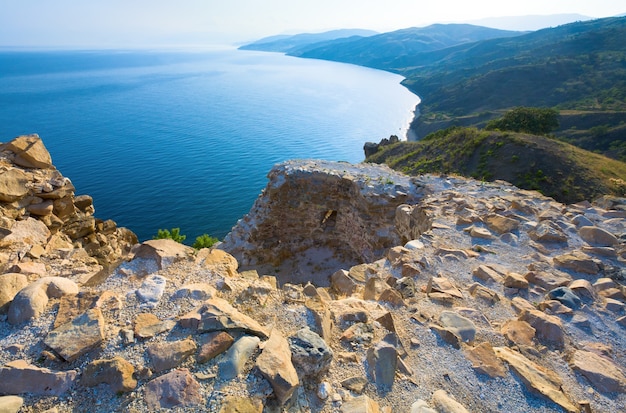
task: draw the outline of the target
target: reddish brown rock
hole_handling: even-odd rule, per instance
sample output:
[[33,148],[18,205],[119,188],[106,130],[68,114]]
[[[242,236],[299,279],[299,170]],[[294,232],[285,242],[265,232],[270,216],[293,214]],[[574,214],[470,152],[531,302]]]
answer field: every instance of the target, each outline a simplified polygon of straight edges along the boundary
[[227,350],[234,342],[234,338],[226,332],[211,332],[201,339],[205,342],[201,345],[197,360],[198,363],[204,363],[212,359]]
[[152,367],[155,372],[159,372],[179,366],[185,359],[195,353],[197,346],[195,342],[191,337],[187,339],[173,342],[160,342],[154,343],[148,346],[147,350],[151,363]]
[[40,368],[30,364],[25,360],[17,360],[8,363],[0,368],[0,395],[15,395],[27,393],[49,396],[58,396],[66,392],[72,385],[76,379],[77,372],[73,370],[61,372],[62,371],[53,371],[46,368]]
[[177,407],[187,407],[201,404],[203,401],[200,391],[201,386],[193,377],[188,369],[178,369],[152,380],[145,385],[144,400],[147,406],[152,412],[161,409],[169,409]]
[[134,334],[137,338],[144,339],[151,338],[159,334],[170,330],[175,326],[176,322],[173,320],[167,320],[163,321],[151,313],[139,313],[134,321]]

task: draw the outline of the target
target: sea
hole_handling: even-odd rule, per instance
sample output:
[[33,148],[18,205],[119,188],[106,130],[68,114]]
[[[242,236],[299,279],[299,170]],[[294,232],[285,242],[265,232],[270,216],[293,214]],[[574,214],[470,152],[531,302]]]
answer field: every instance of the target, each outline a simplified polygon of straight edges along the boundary
[[180,228],[190,245],[198,235],[207,234],[222,239],[249,210],[267,183],[267,174],[274,164],[290,159],[308,158],[353,162],[364,161],[363,144],[394,135],[404,137],[419,98],[400,85],[401,77],[392,73],[341,63],[291,57],[282,54],[238,50],[234,48],[216,48],[207,50],[156,50],[38,51],[0,50],[0,142],[6,142],[19,135],[37,133],[42,139],[57,169],[74,183],[77,195],[87,194],[93,197],[97,218],[111,219],[135,232],[141,241],[151,239],[159,229]]

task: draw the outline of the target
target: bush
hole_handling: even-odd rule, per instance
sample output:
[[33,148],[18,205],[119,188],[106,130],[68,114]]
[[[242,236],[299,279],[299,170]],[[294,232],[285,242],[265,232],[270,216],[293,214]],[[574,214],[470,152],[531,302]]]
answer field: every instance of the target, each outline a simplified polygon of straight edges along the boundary
[[182,243],[186,238],[186,236],[180,234],[180,228],[172,228],[171,231],[166,229],[158,229],[157,233],[158,234],[152,238],[154,239],[171,239],[177,242]]
[[216,238],[208,235],[209,234],[204,234],[202,235],[197,237],[193,245],[192,246],[193,248],[198,250],[204,248],[209,248],[220,241]]
[[485,128],[487,130],[491,130],[510,131],[528,133],[538,135],[546,135],[559,127],[559,123],[558,119],[559,113],[555,109],[545,108],[519,107],[507,112],[502,118],[496,119],[488,122]]

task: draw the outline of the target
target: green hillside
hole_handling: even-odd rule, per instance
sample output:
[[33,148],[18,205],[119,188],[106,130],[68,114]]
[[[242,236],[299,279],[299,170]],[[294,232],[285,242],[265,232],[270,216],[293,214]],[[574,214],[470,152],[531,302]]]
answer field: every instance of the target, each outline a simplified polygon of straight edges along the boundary
[[480,129],[455,127],[432,134],[418,142],[401,142],[380,147],[379,151],[367,158],[365,162],[384,163],[395,169],[411,175],[418,175],[422,173],[441,173],[462,175],[489,181],[504,180],[524,189],[537,190],[561,202],[571,203],[592,199],[602,194],[626,195],[626,164],[551,138],[520,133],[478,130]]
[[397,71],[405,65],[396,67],[395,62],[399,56],[411,56],[421,53],[444,49],[453,46],[488,39],[520,35],[523,32],[507,31],[466,24],[436,24],[421,28],[410,28],[363,38],[353,38],[348,41],[330,42],[308,45],[302,48],[290,51],[290,55],[302,57],[337,61],[388,70]]

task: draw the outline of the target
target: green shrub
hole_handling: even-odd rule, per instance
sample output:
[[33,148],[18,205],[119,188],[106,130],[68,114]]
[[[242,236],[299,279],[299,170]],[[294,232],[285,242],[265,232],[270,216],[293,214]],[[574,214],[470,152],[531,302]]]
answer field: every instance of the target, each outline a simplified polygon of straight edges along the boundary
[[157,233],[158,234],[152,238],[154,239],[171,239],[177,242],[182,243],[186,238],[186,236],[180,234],[180,228],[172,228],[171,231],[166,229],[158,229]]
[[209,234],[204,234],[202,235],[197,237],[195,241],[192,246],[193,248],[198,250],[204,248],[209,248],[220,241],[216,238],[208,235]]

